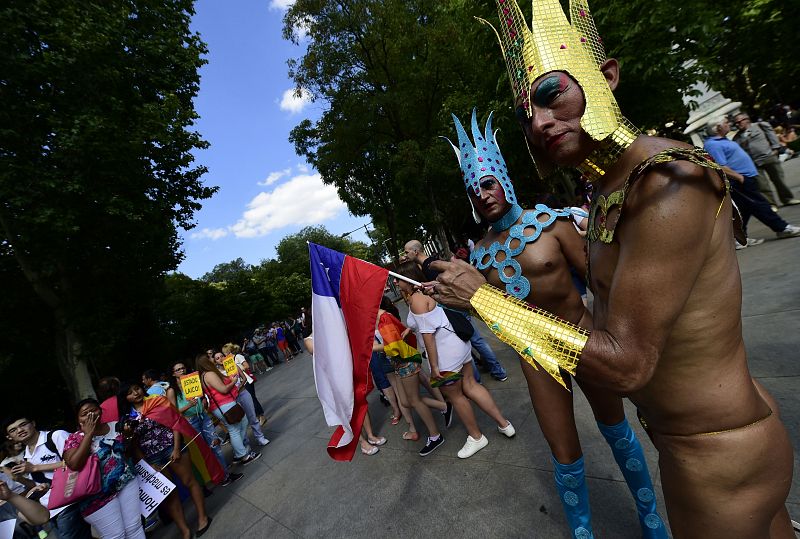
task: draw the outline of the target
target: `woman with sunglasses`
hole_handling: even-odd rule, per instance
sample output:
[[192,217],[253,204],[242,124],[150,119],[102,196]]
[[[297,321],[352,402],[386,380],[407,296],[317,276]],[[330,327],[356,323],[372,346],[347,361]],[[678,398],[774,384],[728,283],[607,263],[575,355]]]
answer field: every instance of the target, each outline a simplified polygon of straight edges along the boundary
[[219,485],[225,487],[244,476],[240,473],[230,473],[221,450],[221,441],[216,435],[216,431],[211,418],[205,410],[203,397],[186,399],[182,388],[179,379],[188,373],[184,362],[175,362],[171,369],[170,387],[167,392],[167,398],[187,420],[194,429],[200,433],[213,452],[219,462],[225,470],[225,478]]

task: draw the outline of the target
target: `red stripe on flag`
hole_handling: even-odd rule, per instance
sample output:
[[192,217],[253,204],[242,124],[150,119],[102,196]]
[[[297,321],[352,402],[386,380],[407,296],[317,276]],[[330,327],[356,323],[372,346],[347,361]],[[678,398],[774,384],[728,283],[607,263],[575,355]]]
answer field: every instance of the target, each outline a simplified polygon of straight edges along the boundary
[[342,447],[336,447],[344,432],[343,427],[338,427],[331,438],[327,452],[334,460],[351,461],[359,442],[358,438],[367,409],[366,397],[372,388],[369,368],[378,310],[388,275],[388,270],[352,257],[346,256],[340,280],[340,302],[346,324],[353,361],[354,405],[350,423],[354,437],[350,443]]

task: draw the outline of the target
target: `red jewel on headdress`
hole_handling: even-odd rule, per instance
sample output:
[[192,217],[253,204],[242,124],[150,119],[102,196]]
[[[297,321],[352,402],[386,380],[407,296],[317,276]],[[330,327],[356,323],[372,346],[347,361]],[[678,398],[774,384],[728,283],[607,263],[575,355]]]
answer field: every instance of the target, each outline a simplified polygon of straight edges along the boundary
[[560,47],[560,49],[565,49],[568,47],[564,44],[563,43]]
[[487,168],[483,167],[481,169],[482,173],[484,171],[486,171],[486,169]]
[[506,21],[508,26],[511,26],[513,24],[513,20],[510,18],[509,17]]
[[512,30],[510,30],[509,34],[512,40],[513,39],[516,37],[516,32]]
[[583,44],[584,43],[587,41],[585,37],[581,37],[580,40]]
[[528,66],[528,70],[529,72],[533,70],[534,66]]
[[482,157],[478,157],[478,161],[481,162],[483,162],[483,158]]
[[579,14],[581,17],[585,17],[586,15],[586,13],[584,9],[582,9],[579,12]]
[[509,9],[507,8],[503,8],[503,13],[507,15],[509,14]]

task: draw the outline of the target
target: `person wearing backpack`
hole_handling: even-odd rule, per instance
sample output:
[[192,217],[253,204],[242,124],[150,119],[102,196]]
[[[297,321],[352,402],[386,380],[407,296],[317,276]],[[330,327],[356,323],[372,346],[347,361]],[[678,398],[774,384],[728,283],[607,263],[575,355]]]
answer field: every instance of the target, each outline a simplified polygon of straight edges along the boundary
[[[12,474],[30,474],[32,479],[38,483],[51,483],[54,471],[64,465],[62,457],[65,443],[69,433],[63,430],[47,431],[38,431],[35,421],[31,420],[25,416],[20,415],[11,418],[6,424],[6,434],[9,440],[21,443],[25,445],[24,455],[25,461],[12,467]],[[76,504],[55,509],[50,511],[51,523],[57,531],[60,538],[67,539],[92,539],[90,527],[82,518]],[[49,499],[49,489],[39,500],[42,505],[47,506]]]
[[[470,343],[459,336],[448,319],[443,308],[437,305],[436,301],[417,290],[408,282],[395,279],[395,284],[406,294],[410,296],[407,326],[410,330],[417,331],[422,335],[431,368],[431,386],[439,387],[452,406],[468,432],[467,441],[457,454],[459,458],[466,459],[488,445],[488,440],[478,427],[472,406],[473,402],[497,423],[498,431],[510,439],[516,434],[512,424],[502,413],[488,390],[474,380]],[[398,274],[419,282],[424,281],[424,275],[413,259],[400,264],[396,270]]]

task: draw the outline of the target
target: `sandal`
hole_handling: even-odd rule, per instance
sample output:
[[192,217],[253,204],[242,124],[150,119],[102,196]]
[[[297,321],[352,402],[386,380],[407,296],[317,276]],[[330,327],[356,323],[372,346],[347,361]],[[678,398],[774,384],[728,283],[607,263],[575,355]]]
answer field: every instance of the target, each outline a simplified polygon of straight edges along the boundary
[[403,440],[414,441],[418,441],[420,437],[418,432],[407,432],[409,431],[402,433],[402,438]]
[[391,425],[394,425],[392,426],[399,424],[400,420],[400,417],[392,416],[391,417]]
[[369,439],[367,440],[370,445],[375,446],[380,446],[384,445],[387,441],[388,440],[384,437],[379,437],[375,439]]
[[371,456],[375,454],[379,451],[379,447],[373,446],[368,450],[367,450],[362,447],[361,448],[361,452],[365,455]]

